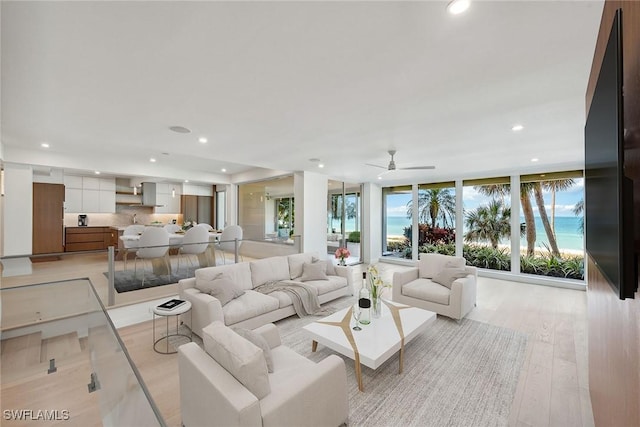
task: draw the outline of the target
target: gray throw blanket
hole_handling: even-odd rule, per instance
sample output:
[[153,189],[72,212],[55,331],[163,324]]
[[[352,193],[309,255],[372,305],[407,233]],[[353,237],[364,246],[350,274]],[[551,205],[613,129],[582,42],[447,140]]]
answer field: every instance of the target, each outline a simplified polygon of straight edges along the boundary
[[294,308],[298,316],[302,317],[313,314],[321,314],[321,309],[315,288],[302,282],[276,281],[269,281],[253,289],[256,291],[265,294],[269,294],[276,291],[281,291],[289,295],[293,303]]

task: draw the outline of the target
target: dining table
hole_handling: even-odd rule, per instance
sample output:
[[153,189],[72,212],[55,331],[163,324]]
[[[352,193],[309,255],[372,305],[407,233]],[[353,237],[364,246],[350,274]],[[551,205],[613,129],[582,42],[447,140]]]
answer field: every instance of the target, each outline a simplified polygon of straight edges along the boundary
[[[199,267],[207,267],[216,265],[215,252],[215,246],[223,232],[217,231],[209,231],[209,245],[203,253],[197,254],[198,264]],[[154,275],[164,275],[171,274],[171,263],[162,261],[161,259],[151,259]],[[123,242],[129,251],[134,251],[138,248],[140,239],[142,233],[135,235],[123,235],[119,237]],[[185,232],[177,232],[175,233],[169,233],[169,249],[180,248],[184,239]],[[169,257],[169,250],[165,256]],[[169,267],[169,271],[167,271],[167,264]]]

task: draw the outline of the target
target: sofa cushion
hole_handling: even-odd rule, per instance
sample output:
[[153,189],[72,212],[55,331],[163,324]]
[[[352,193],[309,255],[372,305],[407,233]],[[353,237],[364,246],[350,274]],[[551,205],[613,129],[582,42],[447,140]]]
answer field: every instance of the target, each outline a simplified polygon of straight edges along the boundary
[[237,264],[209,267],[197,269],[195,272],[196,282],[196,287],[199,282],[214,280],[219,274],[223,273],[232,280],[244,290],[251,289],[253,288],[251,281],[251,271],[248,263],[237,263]]
[[311,285],[317,289],[318,295],[322,295],[329,292],[343,288],[347,286],[347,282],[346,278],[338,276],[327,276],[327,280],[320,280],[308,281],[304,284]]
[[465,259],[462,257],[455,257],[446,255],[430,253],[421,253],[419,263],[418,261],[419,271],[419,277],[424,278],[431,279],[438,273],[447,266],[452,267],[464,267],[466,263]]
[[304,263],[308,263],[313,262],[314,255],[310,253],[300,253],[287,256],[289,268],[290,275],[289,276],[290,279],[296,279],[301,276],[302,276]]
[[266,258],[250,262],[249,264],[251,272],[251,281],[254,288],[267,282],[271,281],[288,280],[290,277],[289,265],[286,256],[278,256],[274,257]]
[[327,265],[326,274],[330,276],[337,276],[337,274],[335,266],[332,261],[333,260],[327,259],[326,262]]
[[226,325],[231,325],[278,309],[279,305],[278,299],[252,290],[247,290],[244,295],[231,301],[222,308]]
[[466,277],[468,274],[464,268],[456,267],[446,267],[435,275],[432,280],[437,283],[451,289],[453,282],[458,279]]
[[312,263],[303,263],[303,273],[300,277],[299,280],[303,282],[313,281],[320,280],[328,280],[326,273],[326,261],[317,261]]
[[278,308],[283,308],[289,306],[293,304],[291,297],[286,293],[282,291],[276,291],[269,293],[268,296],[278,299],[279,304]]
[[269,374],[270,383],[273,387],[271,392],[276,393],[282,391],[286,391],[290,381],[297,376],[304,375],[308,372],[313,369],[316,364],[312,361],[302,356],[286,346],[282,345],[272,349],[274,368],[274,372]]
[[251,330],[243,328],[236,327],[231,329],[242,337],[246,339],[252,343],[260,348],[263,352],[269,373],[273,373],[274,371],[272,353],[271,349],[268,344],[265,338],[261,335]]
[[436,283],[429,279],[420,278],[406,284],[402,288],[402,294],[406,296],[411,297],[444,305],[449,305],[450,289]]
[[223,306],[232,300],[243,295],[245,291],[229,277],[225,273],[221,273],[211,280],[201,280],[200,282],[196,281],[196,288],[200,290],[201,292],[209,294],[219,300],[222,306]]
[[266,361],[262,350],[254,344],[242,337],[217,320],[203,329],[203,339],[205,351],[219,364],[224,368],[260,400],[271,392]]

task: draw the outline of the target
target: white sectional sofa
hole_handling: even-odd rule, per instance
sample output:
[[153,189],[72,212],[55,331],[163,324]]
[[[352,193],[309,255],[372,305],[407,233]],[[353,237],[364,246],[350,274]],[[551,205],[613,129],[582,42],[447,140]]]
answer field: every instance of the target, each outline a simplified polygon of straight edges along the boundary
[[[214,321],[220,321],[229,326],[236,326],[251,329],[282,319],[296,313],[290,296],[279,290],[267,295],[253,290],[258,286],[270,281],[299,281],[302,274],[304,265],[320,258],[317,254],[303,253],[294,255],[271,257],[253,261],[227,265],[203,268],[196,270],[194,278],[180,280],[178,285],[180,298],[192,303],[192,316],[183,316],[183,320],[197,335],[202,336],[202,329]],[[316,289],[318,298],[320,304],[348,295],[353,295],[354,280],[351,267],[332,266],[329,260],[321,260],[327,263],[327,280],[313,280],[303,282]],[[206,289],[207,283],[219,277],[222,274],[229,278],[243,290],[244,294],[223,305],[220,300],[200,290]]]

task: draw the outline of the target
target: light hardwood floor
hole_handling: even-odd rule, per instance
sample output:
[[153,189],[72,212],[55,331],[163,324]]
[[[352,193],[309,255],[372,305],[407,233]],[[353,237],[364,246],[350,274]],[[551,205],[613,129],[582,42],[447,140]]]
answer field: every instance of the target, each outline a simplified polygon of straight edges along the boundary
[[[586,292],[533,285],[480,277],[478,285],[477,306],[467,318],[523,332],[529,337],[526,354],[509,420],[510,426],[594,426],[588,387],[586,312]],[[176,355],[159,355],[152,350],[151,321],[119,329],[119,333],[168,425],[180,427],[179,387]],[[52,264],[47,266],[35,266],[35,277],[49,281],[77,277],[80,271],[83,277],[100,278],[105,264],[94,256],[40,264]],[[392,273],[406,267],[380,263],[380,269],[384,279],[390,281]],[[159,293],[131,299],[151,299],[176,293],[175,287]],[[26,283],[27,278],[9,278],[9,286]],[[103,284],[94,282],[99,294],[106,294],[106,279]],[[354,274],[360,278],[360,267],[356,265]]]

